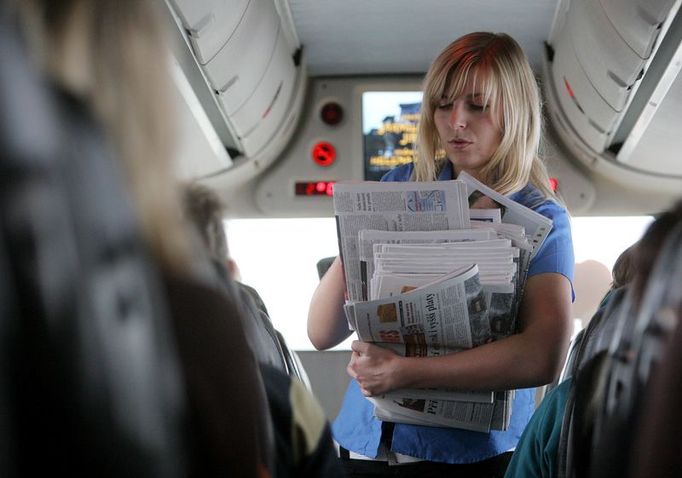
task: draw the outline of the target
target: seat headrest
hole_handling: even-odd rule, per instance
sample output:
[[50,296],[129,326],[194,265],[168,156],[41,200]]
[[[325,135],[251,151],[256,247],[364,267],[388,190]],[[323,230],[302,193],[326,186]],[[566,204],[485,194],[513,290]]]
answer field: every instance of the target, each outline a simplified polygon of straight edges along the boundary
[[0,411],[0,471],[0,476],[14,477],[38,473],[48,464],[51,473],[158,476],[184,476],[185,454],[182,438],[184,396],[173,338],[166,316],[155,265],[148,257],[114,157],[102,133],[85,105],[54,87],[31,65],[15,14],[5,2],[0,2],[0,215]]

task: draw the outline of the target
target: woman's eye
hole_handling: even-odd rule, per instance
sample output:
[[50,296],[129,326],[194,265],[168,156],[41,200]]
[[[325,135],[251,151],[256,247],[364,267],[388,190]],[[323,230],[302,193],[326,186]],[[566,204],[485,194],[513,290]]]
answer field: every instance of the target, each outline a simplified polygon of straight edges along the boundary
[[452,103],[442,103],[438,105],[437,108],[443,110],[449,109],[452,107]]
[[470,109],[474,111],[483,111],[486,107],[485,105],[474,103],[470,103],[469,106]]

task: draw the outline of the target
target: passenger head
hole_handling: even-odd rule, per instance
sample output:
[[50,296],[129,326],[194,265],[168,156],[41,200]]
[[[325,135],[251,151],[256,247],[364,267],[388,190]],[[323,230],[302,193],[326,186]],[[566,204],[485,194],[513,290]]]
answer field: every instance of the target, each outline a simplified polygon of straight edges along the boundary
[[167,63],[169,53],[156,8],[156,3],[148,0],[20,0],[35,55],[39,63],[62,88],[85,101],[102,124],[118,154],[145,238],[163,264],[173,269],[184,270],[189,261],[189,245],[181,219],[178,195],[172,168],[172,155],[175,150],[175,128],[169,69]]
[[518,191],[530,181],[549,197],[553,197],[546,171],[538,156],[538,152],[541,136],[541,106],[539,90],[527,58],[515,40],[503,33],[475,32],[461,37],[450,44],[435,58],[426,75],[423,86],[423,99],[419,126],[418,157],[415,167],[415,180],[436,180],[437,163],[448,159],[457,166],[457,162],[464,153],[456,148],[448,148],[447,141],[439,132],[435,119],[442,107],[458,99],[469,101],[469,120],[485,115],[496,130],[497,140],[488,158],[484,158],[478,172],[481,179],[497,191],[503,193]]
[[[656,219],[648,228],[645,233],[636,245],[633,260],[633,266],[635,273],[632,280],[632,293],[636,304],[639,305],[646,289],[646,285],[649,279],[659,253],[664,244],[666,239],[670,232],[682,222],[682,200],[679,200],[673,207],[660,215]],[[679,284],[674,285],[670,284],[679,288]]]
[[616,260],[612,269],[612,282],[611,289],[619,288],[630,283],[635,275],[635,271],[634,264],[637,244],[635,243],[623,251]]
[[183,193],[183,204],[186,217],[199,234],[205,247],[212,259],[225,265],[231,277],[236,280],[241,280],[239,269],[235,261],[230,257],[223,219],[224,213],[224,206],[217,193],[209,188],[197,183],[192,183],[185,186]]
[[184,209],[187,217],[196,229],[208,251],[213,258],[217,260],[224,260],[228,255],[227,241],[223,224],[223,216],[224,208],[220,199],[216,193],[210,189],[197,183],[191,183],[184,188],[183,197]]

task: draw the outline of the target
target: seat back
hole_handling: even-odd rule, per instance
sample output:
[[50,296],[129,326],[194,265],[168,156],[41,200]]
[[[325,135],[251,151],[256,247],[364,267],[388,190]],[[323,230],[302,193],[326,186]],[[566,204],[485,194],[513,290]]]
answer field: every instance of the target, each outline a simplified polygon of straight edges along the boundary
[[682,305],[676,309],[670,309],[671,315],[677,323],[676,331],[663,352],[659,365],[655,369],[644,393],[639,422],[634,429],[634,442],[630,459],[630,477],[643,477],[682,476],[682,456],[679,445],[682,434],[682,409],[679,405],[679,398],[682,394]]
[[611,292],[608,302],[599,309],[590,320],[588,326],[577,336],[569,353],[565,374],[565,378],[573,376],[593,357],[609,348],[615,333],[620,327],[621,320],[623,316],[623,305],[627,287],[623,286]]
[[15,15],[6,2],[0,2],[0,224],[0,408],[0,476],[7,477],[31,475],[46,471],[71,475],[126,476],[185,476],[185,445],[182,439],[185,405],[175,346],[160,294],[159,276],[143,245],[116,163],[98,126],[83,105],[44,82],[29,63]]
[[330,257],[326,257],[319,260],[316,265],[318,276],[321,280],[336,258],[336,256],[332,256]]
[[622,336],[620,346],[614,346],[612,360],[605,397],[595,421],[594,446],[593,458],[590,468],[591,476],[605,477],[626,475],[634,438],[633,427],[641,418],[642,399],[648,387],[652,372],[658,366],[662,354],[671,339],[678,322],[677,312],[682,305],[682,224],[679,224],[668,236],[648,280],[631,338]]
[[586,352],[584,365],[577,367],[563,422],[558,453],[558,476],[618,477],[627,475],[630,455],[634,452],[635,426],[640,420],[646,420],[641,414],[643,399],[649,387],[650,378],[679,323],[679,313],[682,308],[682,256],[682,225],[678,225],[668,236],[651,273],[639,308],[635,310],[631,294],[627,293],[619,300],[619,312],[614,315],[616,327],[602,327],[603,340],[612,334],[612,341],[608,349],[598,346]]
[[259,363],[269,365],[288,374],[287,361],[279,339],[278,334],[271,321],[264,303],[255,289],[239,282],[234,282],[234,288],[236,298],[235,302],[241,305],[243,313],[243,324],[247,341]]
[[599,309],[588,325],[577,338],[571,349],[565,372],[566,378],[571,378],[572,382],[565,408],[557,452],[558,476],[582,476],[586,472],[584,468],[590,462],[594,417],[603,400],[605,384],[605,375],[609,366],[610,358],[608,351],[614,335],[621,335],[632,321],[628,319],[632,306],[625,288],[620,288],[612,293],[607,305]]

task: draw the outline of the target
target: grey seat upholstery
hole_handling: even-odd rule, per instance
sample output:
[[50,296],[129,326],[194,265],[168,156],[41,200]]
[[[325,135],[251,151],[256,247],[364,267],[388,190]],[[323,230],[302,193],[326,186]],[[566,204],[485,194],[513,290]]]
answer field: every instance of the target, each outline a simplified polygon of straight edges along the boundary
[[6,477],[38,475],[46,470],[55,474],[111,476],[185,476],[185,445],[182,439],[185,399],[174,343],[160,295],[159,277],[144,248],[112,154],[96,124],[82,104],[47,84],[31,68],[13,12],[5,1],[0,4],[0,221],[0,476]]

